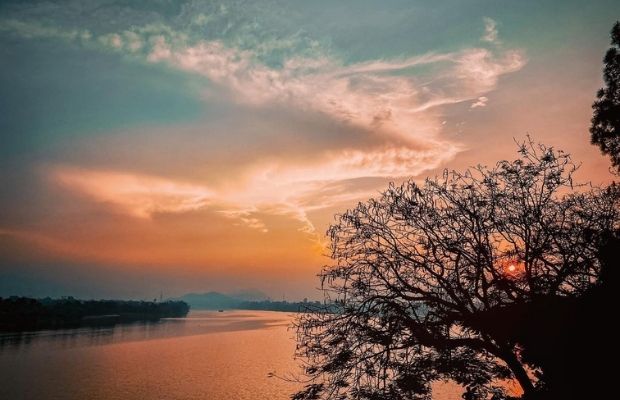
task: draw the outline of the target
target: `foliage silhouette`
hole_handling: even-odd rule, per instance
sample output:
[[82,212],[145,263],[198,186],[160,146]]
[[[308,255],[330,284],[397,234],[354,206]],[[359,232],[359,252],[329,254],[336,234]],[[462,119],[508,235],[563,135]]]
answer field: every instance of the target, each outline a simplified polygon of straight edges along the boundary
[[597,99],[593,105],[594,113],[592,118],[590,131],[592,144],[598,145],[603,153],[609,155],[613,165],[620,173],[620,21],[613,26],[611,33],[611,41],[612,47],[609,48],[604,59],[605,64],[603,77],[606,86],[597,92]]
[[[294,395],[293,399],[430,399],[432,381],[451,379],[467,387],[470,396],[481,398],[505,396],[497,381],[504,379],[516,379],[528,399],[548,393],[556,371],[549,361],[554,357],[537,350],[544,341],[536,341],[536,324],[559,309],[574,310],[574,299],[587,297],[602,281],[604,258],[601,251],[618,230],[618,188],[614,185],[603,189],[574,184],[572,177],[576,167],[567,154],[529,141],[519,146],[520,157],[513,162],[501,161],[492,169],[481,166],[463,173],[446,173],[442,179],[428,180],[421,186],[409,181],[400,186],[391,185],[379,199],[372,199],[341,215],[329,230],[333,263],[323,269],[321,276],[324,293],[331,310],[318,310],[300,315],[296,321],[298,345],[297,354],[305,362],[306,388]],[[566,321],[558,321],[551,327],[567,327]]]
[[568,296],[564,297],[548,296],[539,298],[529,303],[516,305],[505,311],[501,318],[503,331],[512,340],[518,343],[522,349],[521,356],[528,364],[537,366],[543,373],[537,393],[530,399],[572,399],[605,398],[616,389],[614,376],[616,360],[610,353],[617,346],[615,313],[611,312],[613,305],[617,302],[618,284],[618,260],[620,260],[620,235],[617,230],[600,235],[601,243],[599,254],[601,269],[599,282],[584,294],[578,297]]

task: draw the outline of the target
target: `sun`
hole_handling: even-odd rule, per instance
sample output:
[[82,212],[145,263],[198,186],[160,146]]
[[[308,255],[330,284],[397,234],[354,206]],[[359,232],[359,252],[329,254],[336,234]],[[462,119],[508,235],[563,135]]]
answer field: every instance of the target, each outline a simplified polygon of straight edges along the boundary
[[524,270],[524,266],[521,262],[514,260],[507,260],[500,264],[500,270],[503,275],[509,278],[515,278],[520,277]]

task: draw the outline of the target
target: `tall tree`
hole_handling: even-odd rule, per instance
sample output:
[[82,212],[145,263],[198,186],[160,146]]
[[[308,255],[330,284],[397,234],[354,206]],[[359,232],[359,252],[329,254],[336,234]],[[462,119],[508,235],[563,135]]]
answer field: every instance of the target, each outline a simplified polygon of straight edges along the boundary
[[613,166],[620,172],[620,21],[613,26],[611,33],[611,41],[612,47],[609,48],[604,59],[604,76],[605,87],[599,90],[597,94],[597,99],[593,105],[594,112],[590,129],[592,144],[599,146],[602,152],[610,156]]
[[295,395],[296,399],[430,399],[433,380],[450,379],[469,387],[469,395],[484,398],[492,391],[501,390],[496,384],[501,379],[515,379],[527,395],[535,393],[544,382],[545,374],[535,362],[522,357],[520,343],[504,328],[511,325],[515,309],[541,298],[572,298],[586,293],[600,281],[602,263],[599,252],[606,233],[618,228],[619,220],[617,187],[599,189],[575,185],[571,177],[576,168],[567,154],[530,142],[520,145],[520,157],[513,162],[501,161],[493,168],[480,167],[461,173],[446,173],[443,179],[428,180],[421,186],[409,181],[400,186],[391,185],[378,200],[372,199],[341,215],[329,230],[332,264],[323,269],[321,276],[328,307],[301,315],[297,320],[298,354],[306,363],[305,371],[309,381],[305,389]]

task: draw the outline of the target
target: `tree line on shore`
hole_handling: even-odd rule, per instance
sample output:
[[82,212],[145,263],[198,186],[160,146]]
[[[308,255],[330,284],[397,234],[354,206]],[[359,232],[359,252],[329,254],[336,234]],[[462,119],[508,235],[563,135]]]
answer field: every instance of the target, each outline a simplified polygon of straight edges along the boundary
[[86,325],[99,325],[146,320],[154,321],[161,318],[180,317],[186,316],[190,308],[187,303],[180,301],[167,301],[161,302],[147,301],[105,300],[81,300],[70,297],[55,299],[48,298],[40,299],[13,296],[8,298],[0,298],[0,331],[18,331],[44,329],[71,328]]

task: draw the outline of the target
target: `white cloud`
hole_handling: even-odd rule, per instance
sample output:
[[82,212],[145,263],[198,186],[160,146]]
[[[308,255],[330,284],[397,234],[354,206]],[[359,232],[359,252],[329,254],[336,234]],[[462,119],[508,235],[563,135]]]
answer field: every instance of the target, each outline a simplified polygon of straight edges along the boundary
[[140,50],[143,46],[144,45],[142,40],[140,36],[136,33],[132,31],[125,31],[123,34],[125,45],[126,43],[126,48],[131,52],[136,52]]
[[496,44],[500,43],[498,36],[497,23],[496,21],[488,17],[484,17],[483,20],[484,20],[485,32],[481,39],[483,41]]
[[151,62],[158,62],[164,60],[170,59],[172,53],[169,45],[166,40],[164,36],[159,35],[154,38],[154,44],[147,58]]
[[91,32],[87,30],[73,29],[68,30],[44,24],[34,21],[23,21],[15,19],[0,19],[0,32],[7,32],[15,34],[28,39],[46,38],[59,39],[71,41],[79,40],[88,41],[92,38]]
[[472,109],[486,106],[488,101],[488,98],[484,96],[482,96],[478,98],[476,102],[472,103],[470,107]]
[[503,52],[498,56],[494,56],[492,52],[486,49],[472,49],[462,54],[456,62],[455,74],[456,82],[459,82],[464,95],[461,101],[470,100],[495,89],[500,76],[520,70],[526,64],[526,59],[523,53],[517,50],[508,50]]
[[[219,41],[202,42],[195,45],[174,49],[162,39],[156,42],[147,58],[153,62],[166,62],[180,69],[205,76],[225,90],[235,102],[257,106],[278,104],[299,109],[309,109],[321,112],[333,118],[378,134],[412,142],[433,140],[441,129],[435,113],[428,111],[436,107],[475,99],[495,88],[500,76],[519,70],[527,62],[521,50],[509,50],[496,54],[486,49],[476,48],[450,53],[425,55],[396,60],[381,60],[345,65],[327,57],[316,59],[293,58],[287,61],[281,69],[271,68],[256,61],[252,52],[227,47]],[[418,78],[415,72],[416,67],[432,65],[436,71],[431,80]]]
[[240,209],[220,210],[219,213],[229,218],[236,219],[242,223],[250,228],[255,229],[263,233],[267,233],[269,231],[265,223],[261,219],[254,216],[252,216],[259,211],[255,208],[248,209]]
[[105,46],[118,50],[122,48],[124,44],[122,39],[120,35],[115,33],[111,34],[103,35],[99,37],[99,41]]

